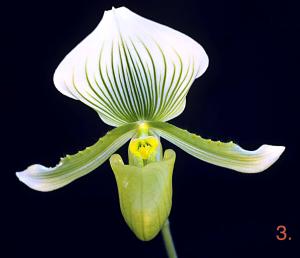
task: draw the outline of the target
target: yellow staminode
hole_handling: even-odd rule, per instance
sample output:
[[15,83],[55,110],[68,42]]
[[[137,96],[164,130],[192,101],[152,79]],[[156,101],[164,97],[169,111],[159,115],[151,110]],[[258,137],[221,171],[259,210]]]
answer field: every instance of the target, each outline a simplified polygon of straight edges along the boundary
[[152,153],[156,150],[159,144],[159,140],[155,137],[153,136],[149,136],[147,137],[132,139],[129,145],[129,149],[132,154],[145,160],[147,160]]

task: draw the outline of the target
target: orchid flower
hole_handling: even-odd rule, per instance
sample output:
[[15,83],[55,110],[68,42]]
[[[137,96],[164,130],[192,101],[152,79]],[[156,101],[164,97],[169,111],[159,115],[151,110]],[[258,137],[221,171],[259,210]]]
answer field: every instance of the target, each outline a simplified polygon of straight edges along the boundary
[[[94,109],[105,123],[115,127],[97,142],[93,145],[74,155],[68,155],[60,160],[57,166],[48,168],[38,164],[30,166],[25,170],[17,173],[18,178],[30,188],[40,191],[51,191],[64,186],[94,170],[109,158],[117,182],[121,211],[127,224],[140,240],[149,240],[156,236],[166,223],[171,210],[172,196],[172,176],[176,153],[172,150],[167,150],[163,153],[160,137],[164,138],[192,156],[215,165],[246,173],[256,173],[265,170],[277,160],[284,150],[284,146],[263,145],[255,151],[247,151],[232,142],[224,143],[203,138],[166,122],[180,115],[185,107],[187,94],[194,80],[202,75],[208,67],[208,57],[202,46],[185,34],[137,15],[125,7],[106,11],[101,21],[94,31],[90,34],[69,53],[59,65],[54,74],[54,83],[57,89],[66,96],[80,101]],[[114,153],[130,139],[128,150],[129,165],[125,165],[120,155]]]

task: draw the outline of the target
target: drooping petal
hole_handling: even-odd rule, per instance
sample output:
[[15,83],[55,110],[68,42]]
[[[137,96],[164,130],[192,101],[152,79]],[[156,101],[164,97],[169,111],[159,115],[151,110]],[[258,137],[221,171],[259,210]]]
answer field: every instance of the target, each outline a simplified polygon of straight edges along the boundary
[[53,168],[48,168],[44,166],[37,164],[29,166],[26,170],[16,173],[17,177],[24,183],[32,189],[45,192],[54,190],[64,186],[90,172],[99,166],[113,154],[118,149],[130,139],[135,133],[136,123],[132,123],[114,129],[98,140],[98,142],[82,151],[81,151],[74,155],[68,155],[64,158],[62,158],[58,165]]
[[83,102],[97,111],[104,122],[114,126],[120,125],[126,122],[131,122],[141,120],[152,120],[167,121],[179,115],[185,107],[185,99],[192,82],[204,72],[208,65],[208,58],[202,47],[190,37],[168,27],[144,18],[123,7],[106,11],[98,27],[68,54],[60,64],[54,74],[54,82],[58,90],[68,96]]
[[219,141],[213,141],[208,139],[204,139],[197,135],[189,133],[189,132],[168,123],[160,122],[148,122],[149,126],[162,137],[171,142],[194,157],[213,164],[235,170],[240,172],[253,173],[262,172],[273,164],[280,156],[283,152],[285,148],[284,146],[263,145],[255,151],[248,151],[243,149],[233,142],[223,143]]
[[150,163],[143,167],[139,167],[131,165],[124,165],[121,155],[115,154],[109,160],[115,176],[118,188],[121,211],[126,222],[131,229],[139,239],[146,241],[150,240],[158,234],[169,215],[172,204],[172,177],[175,160],[176,155],[174,151],[170,149],[165,151],[164,159],[160,161]]

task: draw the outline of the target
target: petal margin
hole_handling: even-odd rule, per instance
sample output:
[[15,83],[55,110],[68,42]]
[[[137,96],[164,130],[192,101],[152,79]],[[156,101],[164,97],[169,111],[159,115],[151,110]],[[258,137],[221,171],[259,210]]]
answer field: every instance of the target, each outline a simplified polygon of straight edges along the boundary
[[206,162],[223,167],[246,173],[256,173],[261,172],[270,167],[278,159],[285,149],[284,146],[263,145],[255,151],[251,151],[245,150],[233,142],[223,143],[219,141],[213,141],[209,139],[204,139],[197,135],[177,127],[168,123],[160,122],[148,122],[149,126],[162,137],[171,142],[191,155]]
[[68,155],[60,160],[59,164],[52,168],[48,168],[39,164],[32,165],[22,172],[17,172],[16,174],[20,181],[21,181],[32,189],[45,192],[54,190],[60,188],[85,175],[94,170],[109,158],[112,154],[129,140],[134,135],[137,124],[132,123],[114,129],[109,132],[103,137],[98,140],[95,144],[74,155]]
[[112,126],[118,126],[127,122],[132,122],[140,120],[152,120],[167,121],[179,115],[184,109],[186,96],[193,81],[204,73],[208,65],[208,58],[201,45],[189,37],[180,32],[142,17],[123,7],[105,12],[101,21],[94,31],[89,35],[68,54],[56,69],[54,76],[54,84],[60,92],[72,98],[80,100],[97,111],[103,121]]

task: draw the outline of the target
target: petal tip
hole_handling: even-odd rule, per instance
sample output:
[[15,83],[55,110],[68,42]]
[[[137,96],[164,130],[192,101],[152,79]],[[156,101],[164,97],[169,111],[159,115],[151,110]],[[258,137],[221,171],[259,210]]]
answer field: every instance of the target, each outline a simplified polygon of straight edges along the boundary
[[280,157],[285,150],[285,146],[268,145],[263,145],[262,147],[264,148],[264,152],[268,153],[270,155],[270,159],[274,160],[274,162]]
[[262,145],[257,151],[261,156],[261,161],[259,165],[252,167],[254,168],[249,171],[246,172],[253,173],[257,173],[262,172],[269,168],[271,166],[277,161],[284,151],[285,150],[285,146],[266,145]]
[[43,192],[47,192],[53,190],[50,186],[50,185],[44,182],[44,183],[34,179],[34,176],[46,170],[48,170],[49,169],[39,164],[35,164],[28,167],[28,168],[23,171],[17,172],[15,173],[20,182],[24,183],[26,185],[31,189]]

